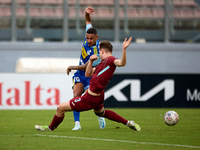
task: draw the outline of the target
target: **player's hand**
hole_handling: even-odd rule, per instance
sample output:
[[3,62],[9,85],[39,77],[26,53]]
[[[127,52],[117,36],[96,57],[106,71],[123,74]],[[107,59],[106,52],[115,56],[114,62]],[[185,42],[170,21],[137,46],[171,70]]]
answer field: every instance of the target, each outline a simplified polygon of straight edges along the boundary
[[132,38],[131,36],[128,40],[128,42],[126,37],[123,43],[123,49],[126,49],[130,44],[132,40]]
[[71,71],[72,67],[72,66],[69,66],[67,69],[67,74],[68,76]]
[[85,12],[89,14],[93,14],[94,13],[94,9],[90,6],[86,8],[85,11]]
[[98,59],[99,58],[95,55],[91,55],[93,56],[90,56],[90,61],[94,61]]

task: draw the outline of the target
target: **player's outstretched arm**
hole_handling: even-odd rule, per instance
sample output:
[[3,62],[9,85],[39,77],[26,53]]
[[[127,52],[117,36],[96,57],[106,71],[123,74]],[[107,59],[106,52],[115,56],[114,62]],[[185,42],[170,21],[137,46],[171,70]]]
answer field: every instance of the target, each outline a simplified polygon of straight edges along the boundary
[[90,77],[95,73],[93,72],[97,69],[96,68],[92,68],[93,61],[97,60],[99,58],[95,55],[91,55],[93,56],[90,56],[90,59],[88,64],[86,68],[85,75],[85,77]]
[[94,9],[90,6],[86,8],[85,11],[85,17],[86,25],[89,24],[91,24],[92,20],[91,22],[91,16],[89,15],[94,13]]
[[132,38],[131,36],[128,40],[128,42],[126,37],[125,39],[122,46],[122,54],[121,59],[116,59],[114,62],[115,65],[119,67],[127,65],[126,64],[126,49],[130,44],[132,40]]
[[84,65],[72,66],[68,66],[67,70],[67,74],[68,76],[71,71],[72,70],[86,70],[86,68],[88,64],[88,63],[87,61]]

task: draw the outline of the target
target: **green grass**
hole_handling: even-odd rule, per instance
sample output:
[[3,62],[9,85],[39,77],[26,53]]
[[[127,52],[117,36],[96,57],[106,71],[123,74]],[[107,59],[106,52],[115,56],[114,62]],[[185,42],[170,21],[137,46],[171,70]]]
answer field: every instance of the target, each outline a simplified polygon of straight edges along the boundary
[[40,132],[34,129],[35,124],[45,125],[50,123],[55,113],[55,110],[0,110],[0,150],[22,150],[20,149],[29,150],[34,150],[38,149],[47,150],[64,150],[68,149],[73,150],[139,150],[149,149],[158,150],[166,150],[171,149],[173,150],[200,149],[200,109],[174,109],[179,115],[180,119],[177,125],[173,126],[168,126],[164,123],[163,118],[164,113],[170,109],[136,109],[111,109],[125,118],[129,120],[134,120],[141,126],[142,130],[141,132],[136,132],[121,124],[106,119],[106,128],[102,130],[99,129],[98,120],[93,111],[81,112],[81,125],[82,129],[78,131],[71,131],[74,125],[72,112],[65,114],[65,119],[56,130],[52,131]]

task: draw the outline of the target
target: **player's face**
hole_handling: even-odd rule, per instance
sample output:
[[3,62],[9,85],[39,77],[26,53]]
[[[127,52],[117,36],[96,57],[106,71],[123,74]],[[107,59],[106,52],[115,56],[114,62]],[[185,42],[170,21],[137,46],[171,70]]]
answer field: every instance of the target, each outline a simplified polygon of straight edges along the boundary
[[98,38],[98,36],[93,34],[90,34],[86,33],[86,39],[88,43],[89,46],[93,46],[96,45],[96,41]]

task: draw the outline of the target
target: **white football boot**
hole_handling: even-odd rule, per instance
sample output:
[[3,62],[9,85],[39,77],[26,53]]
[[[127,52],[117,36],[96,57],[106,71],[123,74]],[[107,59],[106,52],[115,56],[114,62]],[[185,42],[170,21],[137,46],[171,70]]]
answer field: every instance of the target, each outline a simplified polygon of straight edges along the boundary
[[98,117],[99,125],[100,129],[104,129],[106,126],[105,118],[103,117]]
[[141,130],[140,126],[133,121],[128,121],[127,126],[132,129],[136,131],[141,131]]
[[71,130],[81,130],[80,122],[78,121],[76,121],[75,124],[74,128]]
[[39,131],[51,131],[48,126],[35,125],[35,129],[37,129]]

